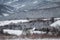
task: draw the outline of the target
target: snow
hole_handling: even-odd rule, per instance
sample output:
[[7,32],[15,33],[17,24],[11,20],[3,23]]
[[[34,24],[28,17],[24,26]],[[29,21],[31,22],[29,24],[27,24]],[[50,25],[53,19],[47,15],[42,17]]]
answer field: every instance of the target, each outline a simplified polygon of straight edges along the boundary
[[5,7],[8,9],[7,12],[8,10],[13,11],[13,10],[8,7]]
[[21,8],[25,6],[26,5],[24,4],[19,7]]
[[19,9],[21,5],[22,4],[17,4],[12,7]]
[[7,29],[3,29],[3,33],[7,33],[13,35],[17,35],[17,36],[21,35],[23,31],[21,30],[15,30]]
[[47,32],[39,31],[31,31],[30,29],[30,33],[33,34],[45,34]]
[[39,31],[35,31],[35,26],[33,29],[27,30],[31,33],[29,34],[45,34],[47,32]]
[[3,4],[5,4],[9,5],[10,4],[19,0],[12,0],[14,1],[10,1]]
[[[47,19],[41,19],[45,21],[50,20],[50,18],[49,18]],[[60,20],[60,18],[54,18],[54,20]]]
[[14,13],[13,10],[9,11],[7,9],[7,12],[11,14]]
[[29,10],[24,10],[26,12]]
[[[20,36],[18,35],[26,34],[26,31],[25,34],[23,30],[17,30],[7,29],[3,29],[3,33],[6,33],[11,35],[15,35]],[[30,33],[30,34],[34,34],[32,33],[37,34],[45,34],[47,32],[40,31],[28,30]],[[34,29],[34,28],[33,27],[33,29]]]
[[33,31],[33,33],[38,34],[45,34],[47,32],[39,31]]
[[45,0],[48,1],[53,1],[51,0]]
[[9,4],[13,2],[8,2],[5,4]]
[[41,19],[45,21],[46,21],[51,19]]
[[[47,20],[51,20],[49,18],[47,19],[41,19],[45,21]],[[60,18],[54,18],[54,20],[60,20]]]
[[38,1],[34,1],[33,4],[39,3],[38,2]]
[[22,8],[26,6],[25,4],[20,5],[22,4],[18,5],[12,6],[16,8],[18,8],[16,9]]
[[31,30],[35,30],[36,28],[35,27]]
[[5,16],[9,16],[9,14],[4,13],[3,15]]
[[60,18],[54,18],[54,20],[60,20]]
[[45,34],[47,32],[39,31],[35,31],[35,27],[32,29],[30,29],[26,31],[21,30],[17,30],[9,29],[3,29],[3,33],[6,33],[12,35],[17,35],[18,36],[23,34],[24,35],[28,34],[26,33],[35,34]]
[[8,24],[12,23],[16,23],[23,22],[21,23],[25,22],[29,22],[31,20],[12,20],[8,21],[9,20],[5,21],[0,21],[0,26],[8,25]]
[[56,27],[60,26],[60,20],[59,20],[55,22],[50,25],[52,27]]
[[45,1],[56,2],[60,2],[60,0],[47,0]]

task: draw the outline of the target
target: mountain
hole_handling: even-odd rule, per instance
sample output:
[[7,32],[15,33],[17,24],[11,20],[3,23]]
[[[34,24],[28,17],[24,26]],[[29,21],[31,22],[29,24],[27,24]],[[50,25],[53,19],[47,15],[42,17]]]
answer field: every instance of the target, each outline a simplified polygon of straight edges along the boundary
[[5,5],[1,4],[3,5],[0,4],[0,16],[5,16],[10,14],[13,13],[14,8],[10,6]]
[[59,12],[60,8],[60,4],[59,6],[60,2],[59,0],[53,0],[55,1],[51,0],[0,0],[0,17],[1,19],[0,20],[10,20],[15,19],[19,19],[23,18],[21,19],[32,18],[39,18],[43,17],[47,18],[54,17],[60,17],[60,10]]

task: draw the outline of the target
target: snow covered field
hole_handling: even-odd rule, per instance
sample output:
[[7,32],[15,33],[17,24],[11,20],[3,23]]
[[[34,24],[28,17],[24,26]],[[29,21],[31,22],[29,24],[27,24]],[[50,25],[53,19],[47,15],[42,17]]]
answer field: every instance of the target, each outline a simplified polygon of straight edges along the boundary
[[[0,39],[4,40],[60,40],[60,38],[38,38],[34,39],[26,38],[28,37],[22,38],[18,37],[16,38],[12,36],[13,37],[6,38],[9,36],[5,36],[5,38],[3,34],[2,37],[0,35]],[[0,21],[0,26],[6,25],[10,24],[11,22],[14,23],[25,22],[29,22],[29,20],[13,20],[9,21]],[[35,24],[31,26],[31,25],[29,26],[33,27],[37,26],[35,27],[39,26],[37,27],[42,26],[40,27],[44,26],[44,25],[49,26],[45,24],[43,25],[41,25],[44,23],[40,24],[37,22]],[[40,34],[42,32],[36,31],[33,32],[35,33],[39,33]],[[26,24],[27,25],[29,25],[27,27],[30,25]],[[14,30],[9,30],[12,31]],[[14,33],[13,31],[12,33]],[[45,20],[45,19],[44,18],[44,20]],[[31,22],[31,24],[32,24],[32,23]],[[2,25],[2,24],[3,24],[4,25]],[[8,31],[8,30],[7,29],[7,31]],[[18,32],[18,31],[17,30],[17,32]],[[4,38],[5,39],[3,39],[3,38]]]
[[0,21],[0,26],[9,25],[10,23],[14,23],[25,22],[29,22],[31,20],[13,20],[7,21],[9,20],[5,21]]

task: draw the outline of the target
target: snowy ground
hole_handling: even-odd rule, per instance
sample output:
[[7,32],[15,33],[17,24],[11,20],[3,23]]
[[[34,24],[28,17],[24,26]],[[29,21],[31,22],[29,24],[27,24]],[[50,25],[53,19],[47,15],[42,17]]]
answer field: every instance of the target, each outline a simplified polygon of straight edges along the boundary
[[5,21],[0,21],[0,26],[9,25],[10,23],[14,23],[25,22],[29,22],[31,20],[13,20],[7,21],[9,20]]
[[[48,35],[47,35],[47,38],[46,35],[44,36],[45,38],[41,38],[41,35],[39,34],[40,36],[36,35],[37,38],[28,38],[23,36],[24,38],[19,37],[18,36],[16,37],[16,36],[10,36],[8,35],[8,36],[7,35],[2,35],[0,34],[0,40],[60,40],[60,36],[56,38],[56,37],[51,37],[52,36],[48,37]],[[43,23],[42,22],[40,23],[40,22],[37,22],[33,26],[31,22],[30,25],[27,24],[25,23],[26,24],[26,27],[31,26],[31,27],[40,27],[41,26],[42,27],[43,26]],[[13,23],[23,22],[23,20],[22,21],[21,20],[17,20],[15,21],[14,20],[12,21],[12,20],[11,21],[4,21],[4,22],[0,22],[0,24],[6,23],[5,24],[8,23],[9,24],[8,22],[10,22],[10,23],[13,22]],[[48,26],[47,23],[44,24],[44,28],[46,24],[46,28]],[[28,20],[25,20],[24,22],[28,22]],[[35,36],[31,36],[31,37],[35,37]],[[53,36],[53,35],[52,35]]]

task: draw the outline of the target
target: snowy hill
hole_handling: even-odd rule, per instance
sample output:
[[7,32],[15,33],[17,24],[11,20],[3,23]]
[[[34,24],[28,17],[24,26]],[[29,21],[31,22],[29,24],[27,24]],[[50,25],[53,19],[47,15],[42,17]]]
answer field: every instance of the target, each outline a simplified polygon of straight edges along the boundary
[[[0,8],[0,15],[1,13],[0,17],[1,19],[0,20],[10,20],[14,19],[12,20],[19,19],[24,18],[22,19],[26,18],[24,19],[29,18],[39,18],[43,17],[47,18],[54,17],[60,17],[60,10],[59,12],[60,8],[60,4],[59,6],[60,2],[59,0],[53,0],[55,1],[51,0],[50,1],[48,0],[0,0],[0,5],[1,3]],[[7,6],[6,7],[6,5],[7,5]],[[1,6],[2,6],[2,7],[1,8]],[[1,9],[2,9],[2,10],[1,11]],[[3,16],[2,17],[2,15],[3,15]]]
[[0,26],[3,26],[8,25],[12,23],[14,24],[15,22],[15,24],[20,23],[29,22],[31,20],[12,20],[8,21],[9,20],[5,21],[0,21]]
[[6,5],[0,4],[0,16],[9,16],[9,14],[13,13],[14,8]]

